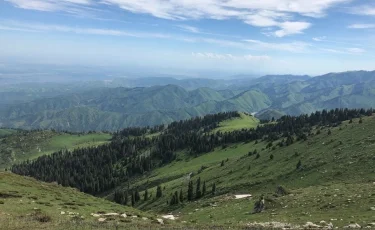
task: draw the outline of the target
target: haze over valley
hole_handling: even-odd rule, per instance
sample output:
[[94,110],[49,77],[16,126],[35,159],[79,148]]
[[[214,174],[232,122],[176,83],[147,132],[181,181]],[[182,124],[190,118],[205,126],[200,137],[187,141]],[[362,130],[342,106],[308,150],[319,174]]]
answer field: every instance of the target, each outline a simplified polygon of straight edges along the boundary
[[375,55],[375,3],[369,0],[139,0],[0,0],[0,229],[10,230],[181,229],[375,229]]

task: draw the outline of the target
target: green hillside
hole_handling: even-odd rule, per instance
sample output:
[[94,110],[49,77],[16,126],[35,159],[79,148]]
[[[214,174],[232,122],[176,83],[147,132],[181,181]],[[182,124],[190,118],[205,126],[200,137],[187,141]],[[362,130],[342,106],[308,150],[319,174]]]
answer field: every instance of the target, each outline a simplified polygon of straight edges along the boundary
[[[309,221],[319,224],[320,221],[332,222],[334,226],[342,227],[354,222],[364,226],[374,221],[374,214],[375,198],[373,193],[375,170],[374,160],[375,126],[375,116],[362,119],[362,125],[357,118],[352,123],[346,122],[336,128],[322,128],[314,129],[307,141],[296,141],[293,145],[281,147],[277,145],[281,140],[272,142],[274,147],[267,148],[268,142],[255,142],[232,144],[225,148],[218,148],[214,151],[195,158],[190,156],[185,150],[178,153],[177,161],[155,170],[150,174],[134,179],[131,185],[138,188],[147,188],[148,192],[156,193],[155,185],[160,184],[164,188],[162,200],[142,202],[136,206],[143,210],[152,210],[156,212],[171,212],[176,215],[182,220],[192,223],[207,223],[229,225],[246,225],[251,222],[267,222],[274,221],[302,225]],[[182,190],[186,198],[188,183],[186,176],[193,173],[191,180],[195,182],[199,178],[207,183],[207,191],[204,197],[193,202],[184,202],[178,205],[166,205],[171,199],[173,192]],[[254,203],[263,193],[266,197],[266,210],[258,214],[252,214]],[[288,190],[289,195],[284,196],[275,194],[279,184]],[[251,194],[254,198],[237,200],[233,198],[235,194]],[[216,183],[216,195],[212,197],[211,192],[212,183]],[[299,159],[302,163],[301,169],[295,169]],[[259,154],[259,158],[252,154],[255,149]],[[223,123],[237,125],[232,120]],[[224,166],[221,165],[224,160]]]
[[30,129],[49,129],[66,130],[78,132],[95,130],[100,131],[106,130],[113,131],[128,127],[143,126],[151,126],[170,123],[174,121],[188,119],[193,117],[230,111],[253,113],[270,110],[281,112],[273,117],[278,117],[282,114],[294,115],[309,114],[318,110],[338,108],[368,108],[375,107],[375,103],[373,99],[375,95],[375,72],[353,71],[354,72],[333,73],[311,78],[307,76],[278,75],[265,76],[257,79],[232,81],[234,85],[229,85],[223,89],[216,89],[204,87],[191,90],[175,85],[169,85],[129,88],[87,88],[87,92],[80,87],[76,91],[72,89],[58,96],[42,98],[36,100],[19,103],[14,102],[7,105],[0,105],[0,126],[13,128]]
[[0,133],[8,135],[4,136],[0,136],[0,171],[8,167],[12,164],[20,162],[29,159],[34,159],[40,156],[52,153],[64,149],[70,149],[83,148],[91,146],[97,146],[106,143],[111,139],[111,135],[103,133],[81,134],[72,134],[56,132],[47,130],[43,131],[34,131],[10,130],[0,129]]
[[10,135],[18,131],[15,130],[13,129],[0,129],[0,138],[2,138]]
[[213,132],[219,132],[217,131],[224,132],[228,132],[236,130],[246,129],[255,128],[259,124],[259,120],[256,118],[250,115],[244,113],[240,113],[240,117],[234,118],[229,120],[223,121],[219,123],[219,127],[213,130]]
[[[63,230],[78,229],[142,229],[149,228],[158,229],[160,224],[156,223],[157,216],[150,213],[146,213],[132,208],[116,204],[110,201],[79,192],[75,189],[71,188],[67,188],[54,184],[44,183],[28,177],[24,177],[9,173],[0,172],[0,229],[14,230],[45,229],[59,229]],[[98,221],[101,218],[106,219],[102,222]],[[119,216],[125,213],[127,217]]]
[[[256,125],[257,120],[243,113],[225,113],[197,118],[182,122],[175,122],[166,127],[126,129],[115,134],[113,143],[96,148],[88,148],[76,151],[57,153],[49,157],[40,158],[32,165],[25,164],[17,165],[11,169],[18,173],[26,173],[47,181],[56,181],[123,204],[132,205],[138,209],[163,215],[169,213],[178,219],[171,224],[200,227],[210,225],[240,228],[252,226],[257,222],[268,227],[284,225],[297,228],[311,222],[320,226],[327,224],[340,228],[355,223],[365,227],[374,221],[375,198],[373,192],[375,169],[374,161],[375,125],[375,117],[370,110],[333,110],[314,113],[310,116],[284,117],[280,121],[258,126],[256,130],[250,128],[249,124]],[[264,195],[265,206],[260,213],[253,213],[255,203]],[[188,186],[192,182],[192,199],[188,200],[189,195]],[[235,195],[248,195],[252,198],[235,199]],[[207,148],[215,139],[219,144]],[[295,134],[285,133],[284,129],[293,130]],[[200,188],[198,197],[197,182],[200,177]],[[168,150],[175,144],[179,146],[172,151]],[[212,194],[212,185],[217,189]],[[85,182],[81,183],[81,178],[85,178]],[[66,175],[73,175],[66,180]],[[149,136],[150,132],[158,134]],[[54,172],[60,173],[54,177]],[[132,200],[138,196],[139,200]]]

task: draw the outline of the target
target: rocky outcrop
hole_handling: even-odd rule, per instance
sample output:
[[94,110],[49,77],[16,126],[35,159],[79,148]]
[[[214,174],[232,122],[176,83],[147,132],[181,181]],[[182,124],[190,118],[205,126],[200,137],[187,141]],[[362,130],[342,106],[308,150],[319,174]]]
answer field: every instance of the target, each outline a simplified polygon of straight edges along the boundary
[[358,229],[362,227],[360,225],[356,223],[351,223],[353,224],[350,224],[346,226],[343,227],[345,228],[348,229],[346,228],[353,229]]

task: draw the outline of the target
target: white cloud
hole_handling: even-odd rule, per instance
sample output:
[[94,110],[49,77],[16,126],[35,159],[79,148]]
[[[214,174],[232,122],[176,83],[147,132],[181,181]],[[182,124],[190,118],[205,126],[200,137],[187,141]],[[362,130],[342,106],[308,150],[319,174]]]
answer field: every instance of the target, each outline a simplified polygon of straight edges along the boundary
[[11,3],[20,8],[33,10],[46,11],[66,11],[68,12],[73,10],[72,8],[77,6],[90,5],[94,3],[90,0],[4,0]]
[[193,33],[201,33],[201,31],[197,28],[192,26],[186,25],[178,25],[178,27],[185,31]]
[[329,48],[320,48],[320,50],[327,52],[341,54],[353,54],[351,55],[356,54],[361,54],[367,52],[363,49],[359,48],[345,48],[341,50]]
[[360,48],[347,48],[346,50],[350,53],[356,54],[360,54],[365,52],[365,50]]
[[319,42],[326,40],[326,36],[323,36],[319,37],[313,37],[312,40]]
[[11,21],[8,20],[4,21],[0,21],[0,30],[15,30],[29,32],[47,32],[72,33],[89,35],[112,36],[137,37],[142,38],[148,38],[171,39],[184,42],[195,43],[206,43],[224,47],[229,47],[244,50],[275,50],[291,52],[305,52],[310,45],[307,43],[302,42],[280,43],[270,43],[254,40],[232,40],[202,37],[196,36],[192,37],[188,36],[182,36],[174,34],[156,33],[151,33],[135,31],[129,31],[118,29],[95,28],[79,27],[75,27],[53,24],[48,24],[32,23],[20,21]]
[[292,22],[288,21],[280,24],[280,27],[281,29],[274,32],[275,36],[279,37],[283,37],[289,35],[302,33],[302,31],[310,27],[311,25],[310,23],[304,22]]
[[353,29],[368,29],[375,28],[375,24],[351,24],[353,25],[349,25],[348,28]]
[[363,6],[359,6],[352,8],[350,12],[354,14],[363,15],[371,16],[375,16],[375,5],[361,5]]
[[30,23],[26,23],[15,21],[8,21],[5,23],[0,22],[0,30],[13,30],[33,32],[53,31],[58,32],[69,33],[84,34],[93,35],[116,36],[136,37],[143,38],[145,37],[150,38],[169,38],[170,36],[166,34],[158,33],[149,33],[129,31],[110,29],[86,28],[65,26],[61,25],[48,24]]
[[[296,19],[296,16],[323,17],[328,9],[338,4],[348,2],[352,0],[260,0],[177,0],[102,0],[98,2],[93,0],[6,0],[21,8],[45,11],[76,11],[78,7],[91,5],[106,4],[118,6],[121,9],[135,13],[148,14],[160,18],[172,20],[205,19],[214,19],[218,20],[231,19],[236,19],[253,26],[258,27],[271,27],[273,31],[271,34],[278,37],[301,33],[312,25],[310,23]],[[190,28],[192,33],[195,30]]]
[[251,47],[255,49],[266,49],[273,50],[286,51],[295,53],[299,53],[306,52],[310,44],[304,42],[300,42],[280,43],[273,43],[265,42],[257,40],[253,40],[247,39],[248,40],[243,40],[248,43],[248,47]]
[[272,59],[269,56],[265,55],[255,56],[257,55],[246,55],[240,56],[229,54],[222,54],[202,52],[193,52],[192,55],[193,57],[209,59],[226,60],[233,60],[252,61],[264,61]]

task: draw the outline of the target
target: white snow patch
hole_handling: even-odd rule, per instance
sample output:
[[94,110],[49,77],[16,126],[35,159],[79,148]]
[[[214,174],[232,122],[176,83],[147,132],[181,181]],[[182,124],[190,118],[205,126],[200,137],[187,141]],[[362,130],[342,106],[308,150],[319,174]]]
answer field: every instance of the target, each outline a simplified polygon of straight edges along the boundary
[[235,199],[244,199],[242,198],[252,197],[252,195],[250,194],[244,194],[240,195],[235,195]]

